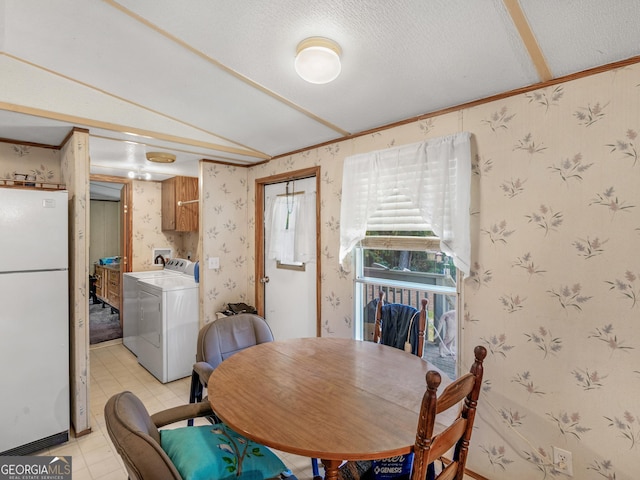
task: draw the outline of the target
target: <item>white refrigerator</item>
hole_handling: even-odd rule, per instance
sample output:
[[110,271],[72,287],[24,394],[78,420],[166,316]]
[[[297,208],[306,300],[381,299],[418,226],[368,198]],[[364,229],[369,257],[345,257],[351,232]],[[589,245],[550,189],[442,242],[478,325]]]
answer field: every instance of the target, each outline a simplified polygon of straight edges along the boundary
[[68,440],[70,416],[69,391],[69,301],[68,262],[68,193],[64,191],[53,191],[0,188],[0,383],[3,394],[0,409],[0,455],[26,455]]

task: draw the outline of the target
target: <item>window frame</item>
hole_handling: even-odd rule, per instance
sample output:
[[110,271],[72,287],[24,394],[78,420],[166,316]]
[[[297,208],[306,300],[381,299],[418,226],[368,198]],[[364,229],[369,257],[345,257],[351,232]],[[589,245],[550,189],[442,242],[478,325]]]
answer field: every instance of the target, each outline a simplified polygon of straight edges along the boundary
[[[458,359],[463,330],[462,323],[463,302],[462,297],[463,275],[462,271],[456,268],[456,281],[455,286],[434,285],[397,280],[391,280],[375,277],[368,277],[364,275],[364,251],[369,249],[402,251],[402,250],[440,253],[440,241],[438,237],[384,236],[367,236],[353,249],[354,275],[354,320],[353,324],[354,336],[357,340],[365,340],[364,310],[368,301],[364,294],[365,286],[370,285],[399,289],[404,289],[429,294],[443,295],[454,297],[455,308],[458,313],[457,317],[454,367],[456,378],[459,372]],[[435,324],[435,319],[427,320]],[[425,349],[428,340],[425,338]]]

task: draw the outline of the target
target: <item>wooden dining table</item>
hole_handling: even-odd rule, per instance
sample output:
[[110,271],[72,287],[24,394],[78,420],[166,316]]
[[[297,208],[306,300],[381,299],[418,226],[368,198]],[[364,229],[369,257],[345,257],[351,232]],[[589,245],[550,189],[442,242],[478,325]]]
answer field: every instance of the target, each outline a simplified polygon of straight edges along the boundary
[[[281,451],[322,460],[327,480],[337,479],[339,465],[346,460],[371,460],[409,454],[414,446],[420,405],[426,388],[425,376],[429,369],[439,370],[423,359],[399,349],[371,342],[334,338],[302,338],[265,343],[248,348],[226,359],[212,373],[208,383],[208,399],[214,411],[232,429],[256,442]],[[443,389],[450,381],[443,373]],[[446,415],[440,421],[448,422]]]

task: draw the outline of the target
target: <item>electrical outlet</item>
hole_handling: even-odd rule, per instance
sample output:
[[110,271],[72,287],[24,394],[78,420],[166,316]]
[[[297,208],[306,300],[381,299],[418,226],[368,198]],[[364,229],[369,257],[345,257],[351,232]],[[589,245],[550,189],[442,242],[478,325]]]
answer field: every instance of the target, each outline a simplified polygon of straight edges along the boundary
[[561,449],[557,447],[553,446],[553,461],[555,470],[568,476],[573,476],[572,457],[572,453],[569,451]]

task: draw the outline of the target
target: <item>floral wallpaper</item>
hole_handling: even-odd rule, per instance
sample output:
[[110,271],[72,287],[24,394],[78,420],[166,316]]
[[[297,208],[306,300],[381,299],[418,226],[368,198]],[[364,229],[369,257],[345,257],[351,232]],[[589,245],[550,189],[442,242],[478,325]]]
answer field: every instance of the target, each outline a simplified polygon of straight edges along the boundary
[[563,478],[552,466],[552,446],[573,452],[574,479],[635,479],[640,465],[640,335],[637,323],[640,309],[640,263],[636,257],[640,241],[640,64],[617,69],[310,150],[247,169],[208,164],[203,168],[203,255],[221,256],[221,271],[205,271],[203,309],[206,322],[225,301],[254,300],[254,179],[318,165],[321,169],[322,336],[353,336],[353,275],[348,261],[342,269],[337,262],[342,164],[346,156],[463,131],[472,132],[472,271],[464,282],[462,328],[459,363],[460,371],[468,370],[474,345],[487,346],[484,385],[467,467],[493,480]]
[[640,389],[640,338],[634,324],[638,316],[635,297],[639,292],[637,254],[640,229],[636,135],[640,124],[640,66],[634,65],[463,111],[464,129],[474,132],[475,140],[473,224],[477,249],[472,272],[465,285],[465,350],[476,342],[489,348],[480,426],[474,441],[473,467],[491,478],[509,478],[519,474],[531,479],[557,475],[552,466],[552,445],[572,452],[575,478],[636,478],[640,432],[640,408],[636,399]]
[[71,421],[77,436],[90,432],[89,391],[89,318],[88,291],[89,261],[89,216],[88,203],[89,181],[89,133],[85,130],[76,129],[61,149],[61,176],[69,193],[69,250],[74,253],[70,256],[69,275],[70,351]]
[[141,181],[133,180],[132,187],[132,271],[142,271],[162,268],[153,264],[153,248],[172,248],[174,258],[186,258],[190,253],[192,262],[196,260],[198,249],[198,234],[194,232],[180,232],[162,231],[162,221],[161,210],[162,202],[162,186],[160,182]]
[[28,175],[38,182],[51,183],[57,184],[64,183],[61,179],[60,164],[60,151],[54,149],[0,142],[0,180],[6,180],[8,184],[12,184],[14,180],[25,181]]
[[[226,304],[240,302],[253,303],[255,280],[253,265],[254,251],[253,247],[254,223],[248,220],[248,213],[254,204],[249,199],[247,184],[248,180],[246,168],[203,162],[200,167],[202,180],[200,229],[202,237],[202,248],[200,278],[201,323],[208,323],[216,318],[216,312],[226,309]],[[210,257],[220,258],[220,269],[208,269],[206,266]]]

